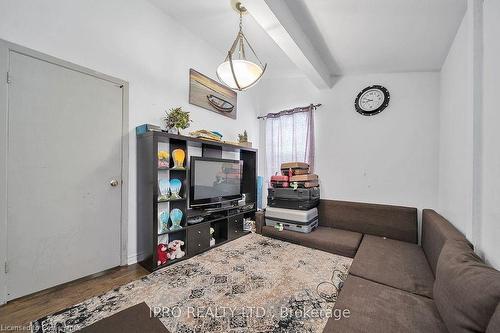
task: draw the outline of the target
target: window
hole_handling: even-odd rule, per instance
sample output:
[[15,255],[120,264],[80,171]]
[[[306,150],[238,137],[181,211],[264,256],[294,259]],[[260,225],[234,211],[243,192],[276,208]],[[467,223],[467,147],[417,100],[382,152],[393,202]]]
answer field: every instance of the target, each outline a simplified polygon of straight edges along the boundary
[[293,109],[274,114],[268,114],[266,120],[266,151],[267,165],[266,169],[268,182],[270,177],[280,171],[281,164],[287,162],[305,162],[309,164],[312,172],[314,165],[314,123],[312,111],[313,107],[311,107]]

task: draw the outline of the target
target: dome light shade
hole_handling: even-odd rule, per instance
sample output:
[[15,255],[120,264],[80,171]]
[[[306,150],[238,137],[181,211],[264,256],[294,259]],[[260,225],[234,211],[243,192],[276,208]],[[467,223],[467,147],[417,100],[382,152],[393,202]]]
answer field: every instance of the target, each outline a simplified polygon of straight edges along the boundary
[[[224,61],[218,67],[216,73],[219,80],[231,89],[241,91],[245,90],[255,85],[260,79],[266,70],[267,64],[263,65],[245,36],[243,32],[242,23],[242,14],[246,12],[246,9],[237,2],[236,7],[240,14],[240,20],[239,31]],[[246,49],[249,49],[256,61],[247,60]]]
[[232,60],[232,67],[230,61],[228,60],[219,65],[217,69],[217,75],[221,81],[225,83],[229,87],[234,90],[244,90],[249,88],[256,84],[260,79],[263,73],[263,69],[258,65],[252,62],[245,60]]

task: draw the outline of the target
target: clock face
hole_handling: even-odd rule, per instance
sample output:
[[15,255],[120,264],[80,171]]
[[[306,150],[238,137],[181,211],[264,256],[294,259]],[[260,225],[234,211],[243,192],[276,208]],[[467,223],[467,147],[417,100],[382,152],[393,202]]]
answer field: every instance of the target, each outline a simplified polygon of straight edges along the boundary
[[383,87],[378,85],[374,85],[366,88],[361,91],[358,95],[355,102],[355,107],[358,113],[368,116],[374,115],[379,113],[385,109],[388,106],[390,97],[389,93],[387,89]]
[[385,99],[384,95],[382,91],[378,89],[370,89],[361,95],[361,97],[359,103],[360,108],[365,111],[371,112],[380,107],[383,103]]

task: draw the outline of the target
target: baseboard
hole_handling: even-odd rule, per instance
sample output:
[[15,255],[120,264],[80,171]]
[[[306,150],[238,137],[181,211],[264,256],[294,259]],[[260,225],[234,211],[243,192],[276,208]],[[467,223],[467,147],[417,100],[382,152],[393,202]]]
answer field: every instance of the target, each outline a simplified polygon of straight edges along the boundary
[[144,260],[147,256],[147,254],[143,252],[135,254],[132,255],[129,255],[127,259],[127,264],[130,265],[131,265]]

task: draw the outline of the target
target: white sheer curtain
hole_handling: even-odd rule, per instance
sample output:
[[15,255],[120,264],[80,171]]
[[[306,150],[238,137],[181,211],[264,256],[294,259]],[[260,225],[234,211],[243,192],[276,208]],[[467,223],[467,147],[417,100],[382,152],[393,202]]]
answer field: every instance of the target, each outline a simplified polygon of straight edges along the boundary
[[314,130],[313,107],[311,106],[307,108],[300,108],[284,111],[277,114],[268,114],[266,121],[266,156],[267,172],[266,177],[268,182],[270,177],[280,171],[281,164],[287,162],[307,162],[313,171],[314,167]]

